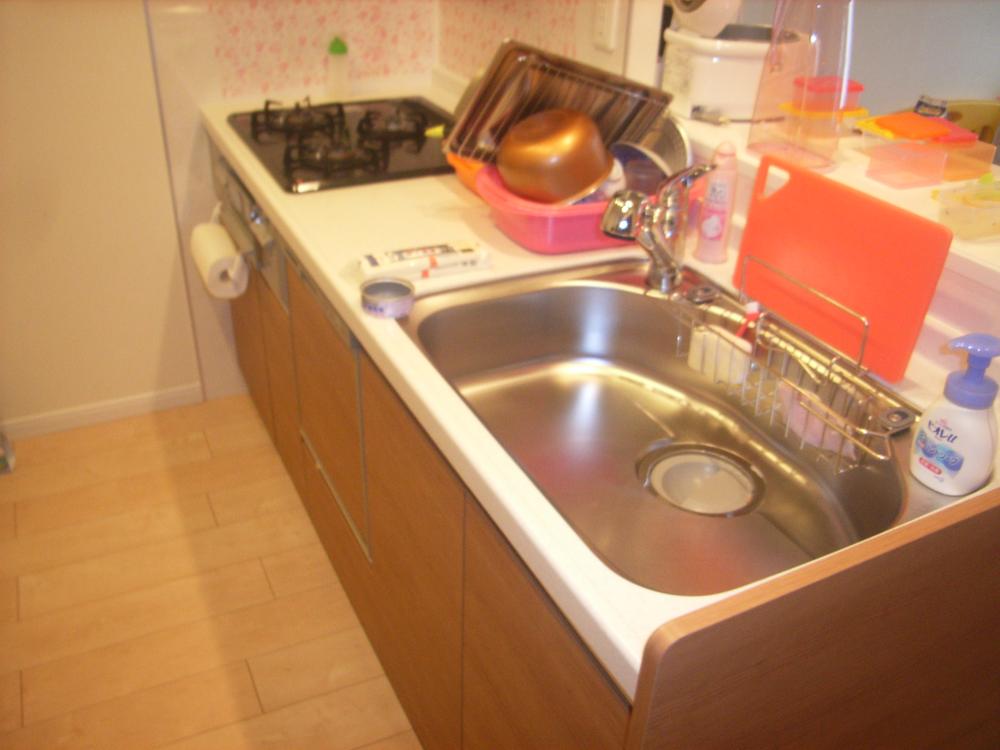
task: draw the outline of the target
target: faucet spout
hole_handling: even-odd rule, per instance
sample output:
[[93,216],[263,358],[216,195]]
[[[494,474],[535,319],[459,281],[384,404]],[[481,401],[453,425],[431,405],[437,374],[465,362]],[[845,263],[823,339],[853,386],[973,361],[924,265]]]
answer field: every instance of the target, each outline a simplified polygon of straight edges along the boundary
[[712,164],[698,164],[672,175],[659,186],[655,198],[638,191],[626,190],[615,194],[606,209],[601,224],[602,231],[609,236],[621,239],[633,239],[649,254],[651,261],[647,281],[649,287],[665,293],[670,291],[678,273],[683,255],[690,187],[698,179],[714,168]]

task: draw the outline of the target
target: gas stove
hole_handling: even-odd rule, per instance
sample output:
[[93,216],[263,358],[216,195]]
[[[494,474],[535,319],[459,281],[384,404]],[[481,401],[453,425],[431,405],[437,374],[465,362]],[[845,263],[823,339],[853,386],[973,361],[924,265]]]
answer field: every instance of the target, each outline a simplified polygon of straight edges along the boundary
[[281,186],[288,192],[299,193],[451,172],[441,147],[443,135],[454,124],[451,116],[424,99],[415,97],[340,103],[312,104],[308,98],[287,106],[269,99],[261,110],[230,115],[228,121]]

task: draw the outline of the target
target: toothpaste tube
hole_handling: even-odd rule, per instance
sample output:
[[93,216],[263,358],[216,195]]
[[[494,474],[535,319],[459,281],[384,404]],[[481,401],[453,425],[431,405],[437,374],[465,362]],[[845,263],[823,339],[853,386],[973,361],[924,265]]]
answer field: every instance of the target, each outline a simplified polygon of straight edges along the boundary
[[360,260],[361,274],[366,278],[384,277],[411,278],[416,279],[486,267],[489,260],[488,252],[474,243],[456,247],[448,244],[425,246],[389,251],[377,254],[364,254]]

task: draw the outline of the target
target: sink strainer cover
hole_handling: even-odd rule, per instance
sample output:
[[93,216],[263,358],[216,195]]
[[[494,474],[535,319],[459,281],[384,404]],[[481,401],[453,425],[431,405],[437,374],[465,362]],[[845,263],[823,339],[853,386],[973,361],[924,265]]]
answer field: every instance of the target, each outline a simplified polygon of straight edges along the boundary
[[734,454],[716,448],[696,446],[673,446],[648,456],[640,465],[640,470],[648,488],[660,497],[683,510],[701,514],[724,516],[748,512],[759,498],[763,487],[762,480],[749,464]]

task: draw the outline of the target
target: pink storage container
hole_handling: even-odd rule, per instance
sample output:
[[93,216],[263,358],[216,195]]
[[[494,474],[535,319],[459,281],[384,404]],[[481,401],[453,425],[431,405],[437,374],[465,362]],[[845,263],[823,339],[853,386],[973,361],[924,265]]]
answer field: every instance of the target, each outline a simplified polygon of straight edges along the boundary
[[[934,185],[941,182],[975,179],[989,172],[996,150],[996,145],[979,141],[974,133],[942,118],[930,118],[906,112],[864,121],[858,124],[863,136],[861,150],[871,158],[865,175],[893,187],[904,188]],[[904,137],[903,133],[911,134],[934,133],[934,138],[916,139]],[[888,129],[882,127],[887,121],[892,127]]]
[[897,142],[887,141],[868,147],[866,151],[871,160],[865,172],[867,176],[894,188],[909,188],[938,184],[943,178],[947,155],[943,148],[928,144],[910,141]]
[[978,139],[975,133],[962,127],[951,121],[945,120],[944,123],[948,131],[947,134],[934,139],[936,141],[942,143],[971,144],[975,143]]
[[600,229],[600,221],[607,205],[606,201],[569,205],[549,205],[524,199],[510,192],[504,185],[495,166],[487,166],[480,170],[476,178],[476,190],[489,206],[494,224],[509,237],[523,247],[536,253],[557,254],[622,246],[634,243],[608,238]]
[[[849,79],[845,80],[838,76],[799,76],[794,79],[795,92],[794,101],[796,108],[805,111],[819,111],[828,112],[842,110],[857,110],[859,97],[864,88],[859,82]],[[839,102],[842,94],[845,98],[844,103]]]

